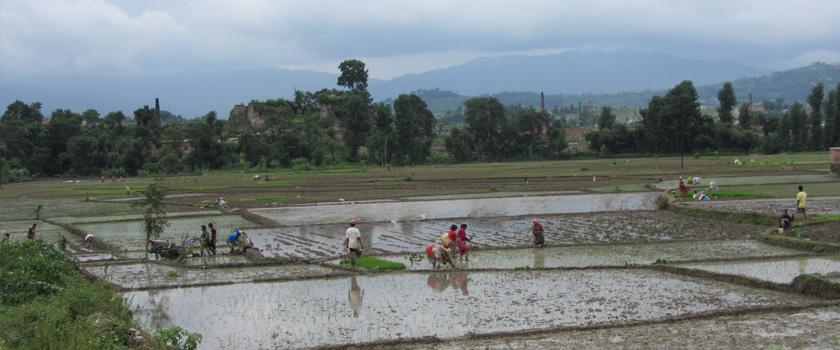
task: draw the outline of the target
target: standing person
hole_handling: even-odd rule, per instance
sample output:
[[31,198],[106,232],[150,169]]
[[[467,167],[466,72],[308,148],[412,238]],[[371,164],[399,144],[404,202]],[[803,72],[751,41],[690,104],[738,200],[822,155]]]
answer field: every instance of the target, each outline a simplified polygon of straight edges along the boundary
[[34,224],[28,229],[27,234],[27,238],[33,240],[34,240],[36,236],[36,231],[37,225],[36,223],[32,223]]
[[538,219],[534,218],[532,221],[532,233],[534,237],[534,242],[535,246],[540,247],[544,247],[545,242],[544,233],[544,228],[540,223]]
[[351,262],[351,265],[355,267],[356,259],[361,256],[363,247],[360,231],[356,227],[357,221],[353,219],[349,221],[349,226],[345,233],[346,238],[345,240],[345,244],[348,250],[349,257]]
[[470,240],[466,232],[467,224],[461,224],[460,228],[456,234],[455,239],[456,246],[459,248],[460,258],[469,261],[469,251],[471,247],[467,242]]
[[210,251],[209,247],[210,243],[210,236],[207,228],[205,225],[201,225],[200,247],[200,254],[203,258],[205,250],[207,252],[208,256],[210,255]]
[[217,232],[213,224],[214,223],[209,223],[208,226],[210,230],[209,250],[212,255],[216,255]]
[[444,233],[441,237],[441,242],[445,248],[450,249],[451,249],[456,237],[456,230],[458,229],[457,225],[452,225],[450,226],[450,230],[446,233]]
[[796,196],[797,204],[797,212],[802,214],[803,218],[803,221],[807,221],[806,211],[807,205],[806,207],[807,194],[804,190],[803,186],[799,184],[798,189],[799,191]]

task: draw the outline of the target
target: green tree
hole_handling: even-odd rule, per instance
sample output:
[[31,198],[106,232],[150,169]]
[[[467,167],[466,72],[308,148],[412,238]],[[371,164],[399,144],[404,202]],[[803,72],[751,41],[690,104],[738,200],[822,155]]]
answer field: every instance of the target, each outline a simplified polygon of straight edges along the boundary
[[353,93],[345,96],[340,104],[336,113],[341,121],[344,130],[343,139],[349,152],[349,158],[353,161],[357,160],[359,148],[365,145],[371,126],[370,99],[366,93]]
[[464,102],[464,114],[466,129],[475,143],[480,159],[486,159],[493,156],[498,156],[499,143],[501,140],[502,131],[507,122],[505,115],[505,108],[495,97],[475,97]]
[[368,77],[368,71],[365,67],[364,62],[354,59],[350,59],[342,62],[339,65],[340,74],[337,80],[337,84],[350,90],[355,93],[363,92],[367,95]]
[[82,117],[84,122],[87,127],[94,128],[97,126],[100,118],[100,116],[99,112],[94,109],[87,109],[82,113]]
[[211,111],[202,118],[194,122],[190,126],[190,130],[189,134],[193,136],[191,140],[192,152],[189,154],[188,161],[193,169],[209,168],[210,169],[220,169],[224,164],[224,158],[220,157],[225,153],[219,139],[221,130],[218,126],[218,120],[215,113]]
[[810,150],[820,150],[824,142],[823,137],[823,128],[822,124],[823,120],[822,115],[822,111],[824,95],[824,87],[822,83],[818,83],[812,90],[811,93],[808,97],[807,100],[811,110],[810,117],[810,129],[808,143]]
[[142,191],[143,197],[133,205],[143,208],[144,212],[143,216],[144,220],[145,244],[145,257],[148,261],[149,245],[149,241],[153,238],[159,238],[169,224],[165,205],[163,201],[167,193],[166,189],[162,187],[155,181]]
[[751,123],[752,119],[751,112],[750,107],[751,109],[749,102],[741,105],[739,109],[738,119],[739,127],[743,129],[748,129]]
[[696,135],[701,135],[702,115],[700,111],[700,104],[698,101],[698,94],[691,81],[684,81],[668,91],[665,97],[666,101],[666,107],[664,115],[665,119],[670,122],[677,137],[677,144],[681,159],[681,168],[685,167],[683,159],[685,152],[689,151]]
[[807,114],[803,105],[797,102],[791,108],[786,114],[788,126],[790,134],[790,150],[796,152],[803,151],[807,147],[806,143],[808,138]]
[[394,154],[396,160],[414,164],[423,162],[431,153],[431,146],[434,135],[434,129],[436,121],[432,113],[422,99],[416,95],[412,94],[403,94],[398,96],[394,103],[395,124],[397,136],[397,141]]
[[390,105],[381,102],[373,105],[372,109],[373,115],[373,131],[370,135],[367,143],[371,158],[381,165],[390,164],[390,156],[389,152],[393,153],[395,148],[396,139],[395,124],[395,119]]
[[126,118],[124,114],[120,111],[110,112],[104,117],[104,122],[107,127],[111,129],[122,129],[123,123]]
[[616,116],[615,115],[610,107],[606,106],[602,107],[598,122],[598,129],[608,129],[612,128],[615,124],[616,120]]
[[723,86],[718,93],[718,98],[720,106],[717,111],[720,122],[726,125],[731,125],[733,121],[732,111],[737,102],[733,86],[732,86],[731,82],[725,82]]
[[461,127],[452,127],[445,141],[445,147],[448,153],[458,162],[462,162],[471,160],[472,149],[470,137]]
[[826,119],[825,128],[825,142],[824,147],[827,148],[838,146],[840,146],[840,83],[836,89],[829,92],[827,101],[825,105],[825,115]]
[[648,107],[640,110],[640,114],[642,119],[642,131],[641,142],[644,148],[651,151],[655,154],[659,154],[661,150],[671,149],[673,145],[673,134],[666,132],[666,127],[664,117],[666,100],[660,96],[655,96],[648,102]]
[[40,124],[44,117],[41,111],[41,102],[35,102],[28,105],[22,101],[16,100],[8,106],[2,117],[0,120],[5,121],[17,120],[27,124]]

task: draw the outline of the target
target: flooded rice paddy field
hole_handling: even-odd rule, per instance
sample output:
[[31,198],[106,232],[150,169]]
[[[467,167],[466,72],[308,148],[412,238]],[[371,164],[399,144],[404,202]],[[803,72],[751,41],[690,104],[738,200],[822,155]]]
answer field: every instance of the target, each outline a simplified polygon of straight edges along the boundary
[[513,337],[466,340],[458,340],[435,344],[399,345],[382,349],[434,350],[479,349],[547,350],[554,349],[738,349],[840,349],[840,333],[836,330],[840,321],[840,306],[822,308],[810,308],[801,310],[720,317],[709,319],[696,319],[673,322],[615,328],[569,331],[523,337]]
[[[582,245],[563,247],[535,248],[492,250],[480,250],[470,253],[469,261],[457,261],[457,266],[461,269],[493,269],[591,267],[635,265],[646,265],[653,264],[660,259],[669,262],[714,259],[749,258],[779,256],[802,255],[802,251],[783,248],[747,240],[737,241],[687,241],[641,244]],[[384,259],[403,263],[409,270],[425,270],[431,267],[424,254],[422,261],[412,262],[407,254],[385,256]]]
[[[168,219],[169,224],[159,239],[174,241],[179,243],[186,238],[197,237],[201,234],[200,227],[212,222],[218,230],[217,243],[220,247],[224,246],[224,240],[228,233],[239,228],[256,226],[255,224],[237,215],[218,215],[214,216],[176,217]],[[99,239],[116,247],[130,251],[143,251],[145,246],[145,240],[144,225],[142,220],[130,221],[106,222],[74,225],[92,234]]]
[[110,283],[116,284],[125,289],[140,289],[198,285],[250,282],[264,280],[299,279],[317,277],[326,277],[347,274],[336,270],[316,265],[295,265],[216,268],[186,267],[171,266],[152,263],[139,263],[135,264],[122,264],[110,265],[106,264],[86,265],[84,269]]
[[293,348],[436,336],[440,338],[450,338],[473,334],[619,323],[637,320],[657,320],[673,316],[762,306],[807,305],[818,301],[811,298],[738,286],[648,270],[575,270],[569,271],[454,272],[448,273],[382,275],[267,283],[250,283],[204,287],[128,292],[125,297],[136,311],[135,317],[148,328],[177,325],[204,335],[203,348]]
[[[772,199],[740,200],[689,202],[683,203],[689,206],[721,210],[733,210],[745,212],[753,212],[779,214],[780,216],[783,209],[787,209],[794,213],[796,212],[795,187],[792,186],[792,192],[789,199]],[[840,197],[809,197],[807,200],[807,214],[823,214],[840,213]],[[840,181],[836,184],[840,188]]]
[[[550,245],[561,245],[591,243],[632,242],[683,240],[740,239],[752,237],[761,231],[761,227],[706,219],[690,218],[669,212],[637,211],[629,212],[574,214],[539,217],[546,231],[546,242]],[[418,222],[407,222],[372,224],[361,223],[358,228],[362,231],[366,254],[421,253],[429,242],[439,241],[442,234],[448,231],[450,224],[468,223],[468,234],[473,236],[473,245],[478,248],[507,247],[525,247],[532,246],[531,217],[517,218],[481,218],[452,221],[434,220]],[[307,259],[327,259],[339,256],[343,251],[345,224],[249,229],[248,234],[265,256]]]
[[282,225],[304,225],[338,223],[343,223],[354,217],[363,222],[398,222],[431,219],[494,217],[572,213],[582,213],[635,210],[654,210],[654,200],[659,196],[659,192],[644,192],[642,193],[586,194],[573,195],[460,199],[421,201],[403,201],[364,203],[355,203],[313,206],[298,206],[279,208],[251,209],[252,213],[268,218]]
[[833,275],[840,274],[840,256],[829,256],[825,257],[805,257],[763,261],[725,262],[714,262],[690,264],[681,264],[676,266],[686,268],[695,269],[724,274],[744,276],[781,284],[791,283],[795,277],[805,274],[812,274]]
[[36,233],[36,239],[40,239],[48,243],[54,243],[58,242],[63,238],[69,241],[78,239],[76,236],[58,226],[50,224],[46,222],[38,220],[25,220],[23,221],[12,221],[0,222],[0,230],[10,234],[10,239],[14,241],[27,239],[27,233],[32,224],[37,224]]

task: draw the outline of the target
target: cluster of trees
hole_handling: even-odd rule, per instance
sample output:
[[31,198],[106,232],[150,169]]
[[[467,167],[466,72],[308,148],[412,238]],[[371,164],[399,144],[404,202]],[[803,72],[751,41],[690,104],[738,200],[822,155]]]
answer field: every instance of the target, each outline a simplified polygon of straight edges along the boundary
[[640,109],[641,121],[630,125],[616,124],[615,117],[609,108],[604,107],[599,118],[598,129],[585,135],[593,149],[604,154],[617,153],[650,153],[659,154],[710,151],[733,151],[742,152],[761,151],[769,153],[823,150],[840,144],[840,84],[825,97],[823,84],[816,84],[808,98],[808,108],[797,102],[790,106],[780,106],[782,101],[766,102],[768,108],[758,112],[749,101],[739,106],[731,83],[724,83],[718,94],[719,105],[716,116],[702,114],[697,93],[691,81],[683,81],[662,96],[654,96],[646,108]]
[[289,166],[293,163],[320,164],[364,161],[394,164],[419,163],[428,160],[435,131],[435,118],[421,99],[414,95],[400,95],[393,104],[373,103],[367,88],[368,73],[363,62],[356,60],[346,60],[339,67],[341,74],[336,82],[345,89],[325,89],[314,93],[297,91],[293,100],[277,99],[260,103],[268,112],[264,125],[244,129],[218,118],[214,111],[198,119],[186,120],[165,111],[158,113],[147,106],[135,110],[131,118],[118,111],[101,116],[98,111],[91,109],[78,113],[64,109],[56,109],[48,117],[44,115],[38,102],[28,104],[20,101],[10,104],[0,119],[0,183],[32,176],[81,175],[122,175],[178,173],[236,166]]
[[504,160],[510,158],[558,158],[567,146],[564,136],[562,120],[551,121],[547,113],[538,111],[532,108],[512,107],[506,108],[496,97],[479,97],[469,99],[464,102],[464,126],[451,128],[445,142],[446,150],[458,161],[481,160]]

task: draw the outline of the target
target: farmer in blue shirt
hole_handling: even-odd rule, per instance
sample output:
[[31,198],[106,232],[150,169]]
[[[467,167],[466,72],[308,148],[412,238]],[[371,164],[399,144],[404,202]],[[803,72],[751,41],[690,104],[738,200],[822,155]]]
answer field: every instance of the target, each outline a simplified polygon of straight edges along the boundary
[[238,240],[241,234],[241,231],[237,229],[237,230],[228,235],[226,241],[228,244],[230,248],[230,254],[233,254]]

